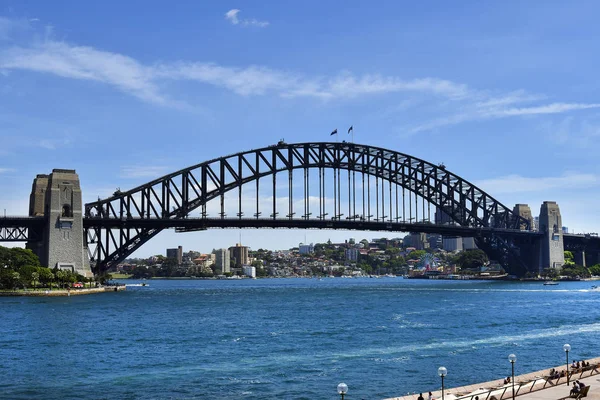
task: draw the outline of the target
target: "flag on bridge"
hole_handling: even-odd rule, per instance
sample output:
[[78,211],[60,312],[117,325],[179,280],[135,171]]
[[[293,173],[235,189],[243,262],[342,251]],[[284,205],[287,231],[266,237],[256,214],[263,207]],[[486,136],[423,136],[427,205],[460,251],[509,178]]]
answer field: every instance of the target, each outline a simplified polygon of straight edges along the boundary
[[353,126],[352,126],[348,129],[348,133],[349,135],[352,130],[353,132]]
[[330,136],[335,135],[339,134],[338,133],[336,128],[335,130],[331,132]]

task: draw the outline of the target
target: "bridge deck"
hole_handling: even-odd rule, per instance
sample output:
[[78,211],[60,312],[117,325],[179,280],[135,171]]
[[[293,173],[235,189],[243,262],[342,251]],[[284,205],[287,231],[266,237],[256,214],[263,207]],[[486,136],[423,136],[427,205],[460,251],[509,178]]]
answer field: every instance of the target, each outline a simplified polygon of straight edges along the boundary
[[448,236],[454,236],[471,237],[493,235],[528,236],[542,236],[540,232],[523,231],[511,229],[464,227],[452,225],[438,225],[430,223],[416,223],[381,221],[371,221],[348,219],[284,219],[262,218],[194,218],[175,219],[171,218],[160,219],[152,218],[148,219],[138,218],[121,219],[109,218],[84,218],[84,227],[100,227],[108,229],[156,228],[160,229],[169,228],[175,228],[179,231],[205,230],[211,228],[287,228],[310,229],[329,229],[404,232],[413,232],[436,233]]

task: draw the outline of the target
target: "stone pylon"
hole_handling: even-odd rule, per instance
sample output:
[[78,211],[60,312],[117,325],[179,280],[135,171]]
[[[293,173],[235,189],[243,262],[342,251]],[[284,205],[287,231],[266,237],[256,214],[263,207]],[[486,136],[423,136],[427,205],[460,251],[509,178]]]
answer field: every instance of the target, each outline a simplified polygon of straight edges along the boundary
[[[513,209],[513,213],[529,221],[529,228],[530,230],[533,226],[533,219],[530,207],[526,204],[516,204]],[[520,227],[521,230],[525,230],[526,228],[525,224],[521,224]]]
[[539,218],[539,231],[544,233],[541,244],[540,265],[540,270],[551,268],[560,269],[564,264],[564,247],[561,216],[558,204],[552,201],[545,201],[541,206]]
[[27,247],[33,250],[38,256],[42,265],[51,268],[56,267],[78,273],[87,277],[93,276],[90,267],[84,239],[83,225],[82,200],[79,178],[75,170],[59,169],[54,169],[50,175],[39,175],[34,179],[30,201],[30,216],[44,216],[47,220],[47,225],[41,242],[34,243],[30,242]]

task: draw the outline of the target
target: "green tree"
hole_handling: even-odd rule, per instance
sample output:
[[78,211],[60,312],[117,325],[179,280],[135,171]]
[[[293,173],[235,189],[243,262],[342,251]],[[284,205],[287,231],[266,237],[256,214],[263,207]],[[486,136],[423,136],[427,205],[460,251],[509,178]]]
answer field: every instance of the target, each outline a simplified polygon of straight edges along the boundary
[[554,279],[558,277],[559,275],[559,273],[556,268],[547,268],[543,270],[541,275],[546,278],[549,279]]
[[13,268],[10,264],[10,249],[2,246],[0,246],[0,268],[4,268],[5,266],[8,268]]
[[573,265],[575,264],[574,260],[574,256],[572,252],[570,251],[564,251],[565,266],[566,265]]
[[457,263],[461,268],[466,269],[474,269],[479,268],[487,263],[489,260],[486,254],[482,250],[478,249],[472,249],[461,252],[458,257]]
[[54,273],[55,277],[59,284],[59,287],[64,287],[66,278],[67,278],[67,273],[65,270],[61,270],[57,269]]
[[410,259],[421,259],[427,252],[424,250],[414,250],[410,252],[407,257]]
[[28,266],[39,267],[40,265],[38,257],[30,249],[14,248],[10,248],[10,263],[12,264],[12,268],[16,270],[20,269],[21,267]]
[[38,267],[33,266],[29,265],[25,265],[18,268],[17,272],[19,272],[24,286],[30,286],[31,282],[33,279],[32,275],[38,271]]
[[21,282],[21,277],[19,273],[11,269],[6,268],[2,268],[0,275],[0,286],[5,289],[13,290],[19,286]]
[[590,275],[588,269],[580,265],[575,264],[572,264],[563,266],[561,271],[561,275],[566,276],[572,278],[588,278]]
[[33,283],[34,288],[38,287],[37,286],[37,282],[39,281],[39,276],[40,278],[39,272],[36,271],[31,274],[31,279]]
[[44,286],[50,286],[51,288],[51,284],[55,278],[54,274],[53,274],[51,269],[43,267],[39,267],[41,268],[38,268],[39,280]]
[[597,264],[590,267],[589,266],[589,271],[592,275],[599,276],[600,276],[600,264]]

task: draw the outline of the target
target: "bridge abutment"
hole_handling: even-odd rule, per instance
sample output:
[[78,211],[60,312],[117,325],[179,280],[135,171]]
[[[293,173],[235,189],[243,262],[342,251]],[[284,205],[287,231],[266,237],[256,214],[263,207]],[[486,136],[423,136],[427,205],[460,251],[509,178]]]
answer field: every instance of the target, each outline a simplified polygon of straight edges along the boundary
[[47,226],[43,233],[41,242],[27,242],[27,247],[34,251],[38,256],[42,265],[52,268],[56,267],[60,269],[69,270],[87,277],[93,276],[84,244],[83,216],[82,211],[82,197],[79,178],[75,170],[59,169],[54,169],[50,175],[39,175],[34,179],[30,201],[30,216],[46,216]]

